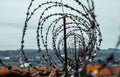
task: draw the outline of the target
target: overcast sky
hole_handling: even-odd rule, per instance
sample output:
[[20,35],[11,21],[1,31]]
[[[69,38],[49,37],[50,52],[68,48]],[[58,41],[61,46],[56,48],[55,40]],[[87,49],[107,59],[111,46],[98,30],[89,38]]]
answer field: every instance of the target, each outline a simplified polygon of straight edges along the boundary
[[[30,1],[31,0],[0,0],[0,50],[13,49],[20,49],[20,43],[22,35],[23,25],[24,27],[25,16],[27,15],[25,15],[28,5]],[[120,0],[94,0],[95,2],[95,12],[97,16],[97,20],[100,25],[101,30],[103,38],[102,44],[101,47],[103,49],[114,48],[116,44],[118,37],[120,33]],[[28,30],[29,34],[26,35],[27,38],[25,39],[29,38],[29,41],[26,42],[26,48],[33,49],[37,49],[36,42],[36,30],[34,28],[30,27]],[[46,1],[44,0],[39,0],[39,2]]]

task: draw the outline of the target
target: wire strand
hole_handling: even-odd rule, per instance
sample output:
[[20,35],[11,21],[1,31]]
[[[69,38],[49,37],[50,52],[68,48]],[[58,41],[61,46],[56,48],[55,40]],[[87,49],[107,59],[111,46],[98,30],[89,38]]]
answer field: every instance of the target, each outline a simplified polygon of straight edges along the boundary
[[62,12],[64,13],[63,1],[64,0],[61,0],[62,6]]

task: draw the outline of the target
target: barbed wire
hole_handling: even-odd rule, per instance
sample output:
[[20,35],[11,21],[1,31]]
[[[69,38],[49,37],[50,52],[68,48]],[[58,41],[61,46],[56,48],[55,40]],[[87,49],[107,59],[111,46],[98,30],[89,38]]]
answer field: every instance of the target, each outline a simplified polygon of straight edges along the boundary
[[[66,20],[70,20],[66,22],[67,38],[68,39],[66,40],[74,38],[72,37],[75,36],[77,37],[76,41],[77,46],[80,45],[81,45],[81,48],[78,49],[81,49],[82,54],[84,54],[84,60],[87,61],[91,58],[93,50],[98,51],[99,48],[101,44],[102,38],[102,37],[98,22],[97,22],[95,17],[96,17],[94,13],[94,3],[92,0],[88,0],[85,2],[89,4],[87,5],[83,4],[81,1],[77,0],[72,0],[78,4],[78,6],[82,8],[82,11],[79,10],[81,9],[76,9],[73,7],[67,4],[64,4],[62,0],[61,2],[55,1],[56,2],[52,1],[46,2],[41,4],[37,7],[31,11],[31,8],[33,4],[34,0],[31,0],[26,14],[26,18],[23,30],[23,32],[21,44],[21,49],[23,59],[27,62],[27,58],[24,52],[24,40],[26,32],[28,25],[28,24],[33,16],[39,10],[37,9],[42,9],[41,14],[40,14],[38,23],[36,32],[37,34],[36,38],[37,40],[38,51],[40,59],[40,62],[41,60],[43,64],[46,63],[49,65],[53,64],[54,65],[58,66],[52,57],[51,57],[52,55],[50,54],[48,46],[51,46],[52,46],[54,53],[55,51],[56,56],[61,63],[64,64],[64,57],[63,57],[61,52],[63,47],[64,41],[63,43],[64,38],[63,37],[63,33],[62,33],[64,29],[63,28],[63,24],[61,24],[61,22],[64,16],[66,15]],[[49,11],[54,8],[62,8],[63,11],[61,12],[57,12],[53,13],[51,12],[50,14],[46,15],[45,13],[49,12]],[[77,13],[71,14],[73,13],[68,13],[65,11],[64,10],[67,9],[72,11]],[[50,22],[50,24],[47,24],[49,26],[45,26],[47,21],[50,20],[50,19],[54,19],[48,22]],[[80,59],[82,58],[76,58],[80,61],[79,64],[83,62],[84,61]],[[73,41],[67,41],[67,43],[69,43],[74,44]],[[70,57],[68,57],[68,63],[71,62],[70,59],[71,61]],[[46,48],[44,49],[46,50],[42,50],[41,46],[42,47]],[[48,40],[51,41],[51,45],[48,42]],[[50,37],[53,40],[49,40]],[[70,53],[69,51],[66,53]],[[76,56],[80,56],[80,53],[79,55]],[[44,7],[44,8],[41,7],[45,6]],[[46,30],[46,31],[44,30],[45,28]],[[69,47],[71,47],[70,44]],[[68,55],[71,56],[73,55]],[[78,50],[77,52],[79,52]],[[74,63],[76,62],[72,62]],[[72,60],[73,61],[75,60]]]

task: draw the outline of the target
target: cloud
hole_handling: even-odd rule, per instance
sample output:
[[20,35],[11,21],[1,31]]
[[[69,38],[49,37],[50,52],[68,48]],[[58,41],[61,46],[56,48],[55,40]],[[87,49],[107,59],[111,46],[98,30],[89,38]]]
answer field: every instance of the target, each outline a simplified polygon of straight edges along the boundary
[[[30,1],[31,0],[1,0],[0,3],[1,10],[0,11],[0,36],[2,36],[2,38],[0,38],[0,49],[15,49],[19,48],[20,44],[21,37],[23,28],[24,27],[24,23],[26,15],[27,8]],[[97,16],[97,20],[100,25],[101,31],[103,35],[103,40],[101,48],[105,48],[106,49],[110,47],[112,48],[115,47],[116,43],[119,33],[119,29],[118,29],[120,25],[120,4],[119,6],[120,0],[94,0],[95,2],[95,12]],[[27,47],[36,48],[36,26],[38,26],[33,23],[36,23],[36,19],[31,19],[33,20],[32,22],[30,21],[26,37],[26,39],[29,39],[26,44]],[[42,0],[34,0],[37,2],[34,2],[34,7],[32,8],[39,6],[36,4],[41,4],[42,2]],[[43,2],[46,2],[48,0],[43,0]],[[75,4],[70,4],[71,6]],[[32,41],[34,42],[29,42]]]

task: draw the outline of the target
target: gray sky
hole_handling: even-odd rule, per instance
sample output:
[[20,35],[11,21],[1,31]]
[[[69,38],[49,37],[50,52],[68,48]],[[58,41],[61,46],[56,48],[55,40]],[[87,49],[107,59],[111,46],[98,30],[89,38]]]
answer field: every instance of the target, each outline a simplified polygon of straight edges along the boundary
[[[0,0],[0,50],[13,49],[18,49],[20,48],[20,44],[22,33],[23,28],[25,19],[25,15],[28,5],[30,1],[31,0]],[[94,0],[95,2],[95,7],[97,18],[97,20],[100,25],[101,30],[103,37],[103,41],[101,47],[102,49],[113,48],[115,47],[118,37],[120,33],[120,0]],[[37,49],[36,42],[36,29],[32,26],[28,28],[28,34],[26,35],[27,39],[29,38],[29,40],[27,40],[25,44],[26,48],[33,49]],[[46,0],[35,0],[41,2]],[[66,0],[62,0],[64,1]]]

